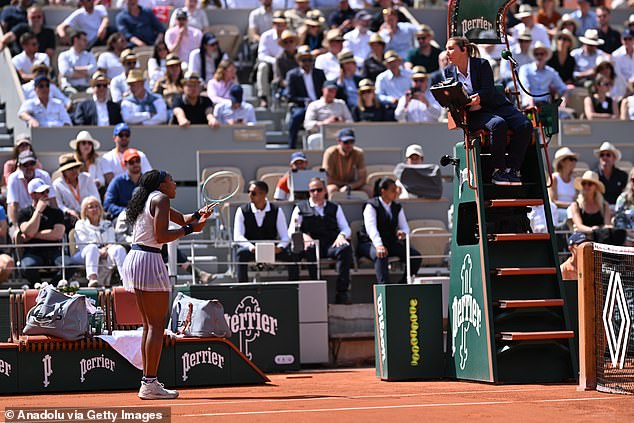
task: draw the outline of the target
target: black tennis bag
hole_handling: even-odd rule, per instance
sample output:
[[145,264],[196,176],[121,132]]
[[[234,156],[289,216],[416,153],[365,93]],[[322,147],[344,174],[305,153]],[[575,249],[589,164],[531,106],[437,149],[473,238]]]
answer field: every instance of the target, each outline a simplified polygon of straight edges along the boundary
[[431,164],[409,165],[405,163],[398,163],[393,172],[410,194],[414,194],[418,197],[422,198],[439,199],[442,195],[442,177],[440,167],[435,164]]

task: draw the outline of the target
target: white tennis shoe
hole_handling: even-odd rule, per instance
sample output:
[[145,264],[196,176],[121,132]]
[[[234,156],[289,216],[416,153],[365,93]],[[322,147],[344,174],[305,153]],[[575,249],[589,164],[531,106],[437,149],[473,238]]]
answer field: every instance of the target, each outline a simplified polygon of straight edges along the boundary
[[149,400],[172,399],[177,398],[179,395],[178,391],[175,390],[165,389],[163,384],[156,380],[151,383],[142,383],[138,395],[138,397],[144,400]]

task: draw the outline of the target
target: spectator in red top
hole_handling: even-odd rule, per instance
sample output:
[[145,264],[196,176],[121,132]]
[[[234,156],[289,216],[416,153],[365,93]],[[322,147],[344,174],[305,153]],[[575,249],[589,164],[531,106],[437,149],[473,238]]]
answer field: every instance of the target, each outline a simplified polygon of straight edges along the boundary
[[308,161],[304,153],[300,151],[293,153],[291,157],[290,166],[290,171],[285,174],[277,183],[274,195],[274,199],[282,201],[289,200],[291,193],[289,185],[290,172],[295,171],[302,170],[306,170],[308,167]]

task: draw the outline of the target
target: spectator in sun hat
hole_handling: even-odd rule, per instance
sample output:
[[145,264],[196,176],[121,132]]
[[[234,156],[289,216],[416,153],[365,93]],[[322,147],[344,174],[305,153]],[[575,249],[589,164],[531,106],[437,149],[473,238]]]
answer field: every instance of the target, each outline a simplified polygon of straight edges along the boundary
[[[50,96],[59,99],[65,106],[68,111],[71,108],[72,104],[71,100],[65,95],[62,92],[52,80],[50,86]],[[31,68],[31,73],[36,77],[39,75],[44,75],[50,77],[50,68],[44,62],[36,61]],[[29,82],[22,84],[22,87],[25,99],[31,99],[36,97],[34,80],[29,81]]]
[[593,170],[598,174],[600,182],[605,186],[605,192],[604,196],[606,201],[613,206],[617,199],[624,189],[627,183],[628,176],[626,172],[616,167],[616,163],[621,160],[622,155],[620,150],[615,147],[612,143],[604,140],[598,149],[594,150],[594,154],[599,160],[598,164]]
[[339,99],[344,100],[350,109],[351,109],[358,104],[358,85],[362,78],[356,74],[357,68],[354,56],[351,50],[343,49],[337,56],[340,68],[340,73],[336,81],[338,87],[336,97]]
[[576,45],[576,39],[572,32],[567,29],[562,29],[555,34],[554,49],[552,57],[546,64],[558,72],[563,81],[567,84],[573,84],[574,82],[575,59],[571,55],[571,51]]
[[537,22],[536,17],[538,11],[529,4],[522,4],[519,8],[518,13],[514,16],[522,22],[512,28],[511,33],[513,44],[516,44],[519,39],[519,35],[526,30],[530,31],[532,42],[531,48],[537,41],[541,41],[544,45],[550,45],[550,39],[548,33],[548,31],[545,26]]
[[165,101],[168,108],[172,109],[172,102],[174,98],[182,94],[183,90],[181,82],[183,78],[183,74],[182,63],[180,59],[176,54],[170,53],[166,58],[166,73],[156,82],[152,88],[152,92],[161,96]]
[[327,80],[334,80],[339,76],[340,68],[337,56],[343,48],[343,43],[344,39],[342,33],[339,29],[332,29],[327,32],[326,36],[325,45],[328,50],[327,52],[318,56],[315,60],[315,69],[321,69],[325,74]]
[[181,127],[188,127],[192,124],[199,125],[203,124],[212,127],[216,127],[219,125],[213,114],[213,103],[208,97],[200,95],[202,88],[202,80],[196,72],[187,71],[184,76],[182,82],[184,91],[182,95],[175,97],[172,104],[173,108],[173,115],[172,124],[177,124]]
[[385,71],[387,68],[384,61],[385,46],[385,42],[380,35],[375,33],[371,35],[369,42],[370,49],[371,51],[369,56],[364,60],[361,71],[361,76],[374,82],[379,74]]
[[75,158],[74,153],[65,153],[58,158],[59,166],[57,172],[61,173],[61,177],[56,178],[53,184],[56,190],[58,206],[64,214],[66,229],[72,228],[80,217],[81,205],[82,200],[89,196],[100,198],[94,179],[86,172],[82,172],[83,163]]
[[578,280],[578,271],[577,267],[578,259],[578,247],[582,244],[590,241],[585,233],[581,232],[575,232],[568,237],[567,247],[571,255],[567,260],[560,265],[560,268],[563,280]]
[[337,136],[337,144],[329,147],[324,151],[322,164],[322,168],[326,170],[327,174],[327,188],[329,194],[335,191],[348,192],[352,190],[363,190],[371,197],[373,189],[366,183],[367,173],[365,162],[365,158],[363,150],[355,145],[356,139],[354,130],[349,128],[345,128],[340,130]]
[[114,102],[108,98],[108,89],[110,81],[104,73],[98,71],[91,77],[92,97],[83,101],[76,106],[73,116],[74,125],[107,126],[115,125],[123,121],[120,104]]
[[359,83],[358,94],[358,103],[351,110],[352,117],[355,122],[364,121],[393,121],[393,113],[387,110],[387,107],[377,99],[375,91],[375,86],[372,80],[366,78],[361,80]]
[[[107,186],[114,177],[125,172],[126,170],[125,161],[123,155],[130,148],[131,136],[131,130],[127,123],[120,123],[114,127],[113,134],[113,140],[115,144],[115,148],[114,148],[103,155],[103,158],[106,163],[104,167],[104,175],[105,183]],[[152,167],[146,155],[140,150],[136,150],[141,159],[141,171],[144,173],[152,169]]]
[[268,107],[269,100],[271,95],[271,82],[273,74],[273,66],[277,57],[283,52],[283,48],[278,44],[278,40],[287,26],[283,11],[278,10],[274,14],[272,21],[273,27],[263,33],[259,41],[258,54],[256,68],[256,81],[257,95],[260,100],[260,107]]
[[229,92],[229,101],[217,104],[214,109],[214,115],[220,125],[231,125],[252,124],[256,123],[255,110],[251,104],[243,100],[243,90],[241,86],[237,84],[232,86]]
[[567,86],[556,71],[546,64],[553,53],[548,45],[544,45],[539,41],[534,44],[532,52],[534,62],[523,65],[519,70],[518,75],[521,82],[528,92],[537,94],[546,93],[550,94],[538,97],[534,96],[529,96],[523,93],[522,98],[523,105],[532,106],[536,104],[550,101],[550,97],[554,96],[558,98],[566,97],[569,90]]
[[278,41],[284,50],[276,59],[273,69],[273,82],[280,94],[285,87],[285,81],[287,73],[291,70],[299,66],[296,59],[297,49],[299,38],[293,31],[287,29],[283,31]]
[[16,222],[19,226],[18,243],[27,245],[22,254],[20,264],[24,276],[32,288],[39,279],[39,269],[43,266],[56,266],[58,271],[52,280],[56,282],[62,278],[62,259],[66,263],[70,263],[70,257],[62,257],[63,253],[59,246],[43,247],[28,247],[28,244],[55,243],[62,242],[65,230],[63,214],[61,210],[53,206],[49,197],[52,190],[50,182],[36,177],[29,181],[27,187],[30,201],[28,205],[20,209]]
[[178,8],[174,13],[176,20],[176,25],[169,28],[165,33],[165,41],[168,47],[171,52],[186,60],[188,59],[191,52],[200,46],[202,35],[201,30],[188,25],[189,14],[185,8]]
[[385,53],[384,61],[387,69],[376,77],[376,92],[380,101],[390,104],[396,105],[400,97],[404,95],[406,91],[410,89],[412,84],[411,71],[401,67],[402,60],[395,50],[390,50]]
[[[9,177],[18,167],[18,156],[23,151],[34,151],[31,141],[30,135],[25,133],[14,135],[14,146],[12,152],[12,158],[6,161],[3,168],[3,180],[2,193],[6,195],[7,185]],[[35,163],[38,169],[42,168],[41,164],[39,161]]]
[[604,61],[609,61],[609,57],[605,53],[598,49],[598,46],[604,44],[604,41],[599,38],[597,29],[587,29],[583,35],[578,38],[582,45],[582,46],[571,51],[571,55],[575,60],[576,64],[574,74],[573,74],[578,84],[579,83],[585,80],[594,78],[595,66]]
[[283,175],[278,182],[274,194],[274,199],[280,201],[284,201],[289,199],[291,193],[290,184],[290,173],[295,171],[308,170],[308,160],[303,151],[297,151],[292,153],[290,163],[290,170]]
[[[517,69],[518,71],[521,66],[533,61],[533,57],[530,53],[530,49],[532,44],[532,38],[530,30],[527,27],[525,30],[518,34],[518,38],[516,43],[511,49],[512,56],[518,64]],[[506,60],[501,60],[500,65],[500,78],[502,78],[504,82],[512,82],[512,71],[510,61]]]
[[599,176],[595,171],[587,170],[582,176],[575,179],[575,187],[579,193],[576,199],[569,208],[569,213],[572,219],[575,230],[589,233],[610,224],[612,215],[610,208],[607,202],[604,198],[605,190],[605,185],[600,181]]
[[69,147],[74,153],[75,158],[83,164],[82,171],[88,172],[95,182],[98,189],[105,186],[105,174],[108,170],[106,160],[98,153],[101,143],[97,140],[87,131],[83,130],[78,133],[76,137],[69,142]]
[[19,118],[25,121],[31,128],[36,127],[50,127],[71,126],[71,120],[62,101],[56,98],[50,97],[50,79],[45,75],[38,75],[34,80],[34,86],[36,97],[26,100],[20,107],[18,114]]
[[137,68],[138,60],[136,53],[131,49],[124,49],[120,55],[120,60],[124,68],[124,72],[123,72],[112,79],[110,83],[110,92],[112,101],[117,102],[121,102],[122,99],[130,94],[129,87],[127,81],[127,77],[130,71]]
[[578,159],[578,155],[572,151],[569,147],[562,147],[556,151],[552,164],[553,168],[552,179],[552,183],[548,190],[550,202],[556,206],[558,214],[557,219],[558,222],[565,222],[567,218],[567,210],[571,203],[575,201],[577,194],[575,186],[574,170],[577,164]]
[[395,116],[398,121],[405,122],[437,122],[440,116],[442,109],[429,90],[429,75],[423,66],[415,66],[412,70],[412,86],[399,100],[395,112]]
[[130,88],[131,95],[123,99],[121,106],[123,121],[129,124],[153,125],[164,124],[167,120],[167,107],[164,99],[159,95],[147,91],[145,87],[146,80],[141,69],[134,69],[130,71],[126,80]]

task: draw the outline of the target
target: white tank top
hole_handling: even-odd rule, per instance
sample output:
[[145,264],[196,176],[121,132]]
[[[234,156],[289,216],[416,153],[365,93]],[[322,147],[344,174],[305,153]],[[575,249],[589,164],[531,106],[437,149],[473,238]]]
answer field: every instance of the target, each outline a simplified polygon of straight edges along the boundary
[[628,97],[628,114],[629,120],[634,120],[634,95]]
[[573,202],[576,197],[576,190],[574,186],[574,177],[572,177],[568,183],[564,182],[560,175],[557,173],[555,173],[555,177],[557,181],[557,197],[558,201],[567,202]]
[[157,190],[149,194],[142,212],[138,217],[133,228],[133,243],[156,248],[161,249],[162,245],[156,241],[154,226],[154,218],[150,212],[150,205],[153,198],[161,192]]

